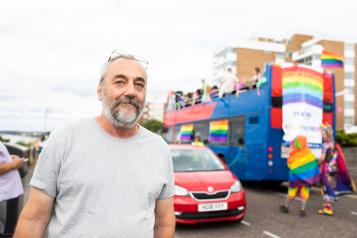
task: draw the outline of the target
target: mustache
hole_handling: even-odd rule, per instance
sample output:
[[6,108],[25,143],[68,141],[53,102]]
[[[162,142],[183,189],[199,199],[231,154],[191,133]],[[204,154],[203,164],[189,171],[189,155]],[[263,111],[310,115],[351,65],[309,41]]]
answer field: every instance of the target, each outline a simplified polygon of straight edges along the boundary
[[122,98],[118,98],[114,100],[113,104],[113,108],[117,108],[120,104],[130,104],[134,106],[138,109],[139,109],[139,110],[143,108],[143,107],[140,103],[136,97],[129,97],[125,96]]

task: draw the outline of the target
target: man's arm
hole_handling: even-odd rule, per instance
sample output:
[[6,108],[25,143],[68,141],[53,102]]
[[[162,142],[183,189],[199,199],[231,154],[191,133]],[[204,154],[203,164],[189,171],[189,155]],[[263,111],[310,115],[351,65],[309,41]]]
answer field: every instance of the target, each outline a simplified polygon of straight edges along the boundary
[[159,200],[156,201],[155,214],[154,238],[172,238],[174,237],[175,229],[175,218],[173,204],[173,200],[174,199],[170,198],[169,199],[165,199]]
[[8,163],[1,163],[0,166],[0,175],[4,174],[13,170],[21,168],[23,164],[23,160],[22,160],[17,156],[12,156],[12,161]]
[[45,231],[51,216],[54,200],[54,198],[48,195],[41,190],[33,187],[31,187],[29,199],[20,216],[16,229],[15,233],[14,238],[40,238],[44,237]]

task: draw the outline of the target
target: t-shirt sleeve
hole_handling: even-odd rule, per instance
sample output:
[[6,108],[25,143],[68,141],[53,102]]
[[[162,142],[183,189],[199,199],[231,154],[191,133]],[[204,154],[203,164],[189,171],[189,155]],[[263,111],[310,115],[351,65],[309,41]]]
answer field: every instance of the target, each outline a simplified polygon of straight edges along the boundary
[[57,193],[57,182],[60,166],[60,162],[64,155],[63,134],[62,135],[55,132],[52,132],[49,138],[41,152],[38,158],[36,166],[34,172],[33,176],[30,182],[30,185],[36,188],[43,190],[47,194],[52,197],[56,197]]
[[159,199],[165,199],[173,197],[175,192],[174,181],[174,176],[172,159],[171,152],[168,146],[167,147],[166,160],[167,168],[166,173],[167,179],[167,183],[164,185],[162,190],[158,198]]

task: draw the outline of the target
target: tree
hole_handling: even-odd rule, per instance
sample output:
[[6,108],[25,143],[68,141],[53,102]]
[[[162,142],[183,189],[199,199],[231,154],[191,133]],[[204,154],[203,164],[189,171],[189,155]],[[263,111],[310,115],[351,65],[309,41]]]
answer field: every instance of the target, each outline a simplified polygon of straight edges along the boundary
[[0,135],[0,141],[3,142],[9,142],[10,140],[11,139],[7,139],[3,137]]
[[162,122],[155,119],[150,119],[145,121],[144,121],[142,125],[142,126],[151,131],[158,134],[161,134],[163,130],[163,124]]

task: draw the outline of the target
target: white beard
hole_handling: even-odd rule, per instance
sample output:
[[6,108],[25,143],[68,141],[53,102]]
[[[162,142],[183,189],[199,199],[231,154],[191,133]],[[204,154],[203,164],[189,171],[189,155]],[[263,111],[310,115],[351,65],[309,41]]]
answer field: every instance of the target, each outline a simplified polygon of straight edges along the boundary
[[115,127],[120,128],[127,128],[127,129],[131,128],[136,125],[143,113],[143,108],[139,108],[131,104],[129,104],[136,108],[136,110],[119,110],[120,104],[114,108],[112,108],[113,104],[111,105],[108,103],[106,98],[104,95],[102,102],[103,108],[103,112],[108,121],[110,121]]

